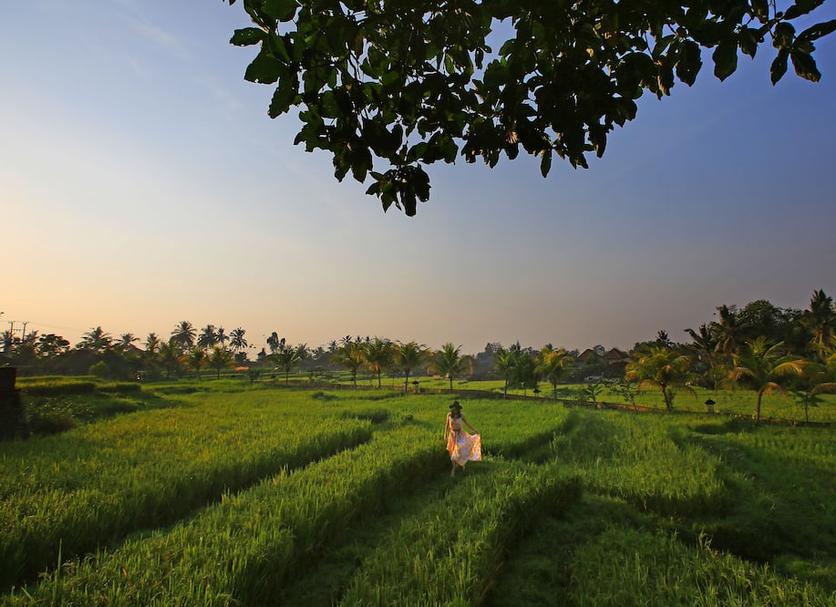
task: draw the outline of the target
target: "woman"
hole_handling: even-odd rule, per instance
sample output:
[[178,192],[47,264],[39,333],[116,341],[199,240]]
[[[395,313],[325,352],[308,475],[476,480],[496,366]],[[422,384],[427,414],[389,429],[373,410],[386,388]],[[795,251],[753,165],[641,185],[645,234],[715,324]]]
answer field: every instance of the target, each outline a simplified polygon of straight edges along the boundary
[[[455,476],[457,467],[463,468],[468,461],[481,461],[481,439],[478,433],[461,413],[462,408],[458,401],[454,401],[447,416],[445,430],[445,436],[447,443],[447,448],[452,462],[451,477]],[[475,434],[469,434],[462,429],[462,423]]]

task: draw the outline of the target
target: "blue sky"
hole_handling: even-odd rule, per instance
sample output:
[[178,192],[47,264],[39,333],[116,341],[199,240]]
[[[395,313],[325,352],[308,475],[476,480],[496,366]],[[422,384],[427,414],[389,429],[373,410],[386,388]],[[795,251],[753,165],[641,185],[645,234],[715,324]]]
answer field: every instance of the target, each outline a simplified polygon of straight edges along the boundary
[[[359,183],[334,181],[329,157],[291,145],[298,126],[293,116],[271,121],[266,115],[271,88],[245,82],[241,76],[254,51],[229,46],[231,31],[247,24],[241,8],[218,2],[30,1],[0,8],[0,202],[6,235],[0,244],[5,276],[0,298],[3,319],[31,320],[30,328],[60,332],[73,339],[95,324],[115,333],[167,332],[180,319],[246,328],[255,342],[274,329],[291,341],[315,345],[348,333],[418,340],[436,347],[448,339],[475,351],[491,340],[584,347],[600,343],[625,347],[665,327],[675,339],[684,339],[682,329],[710,319],[715,305],[767,298],[782,306],[804,307],[813,288],[836,292],[836,174],[832,148],[836,137],[836,36],[820,41],[816,55],[824,79],[815,85],[789,74],[773,89],[767,72],[774,50],[763,46],[755,63],[743,56],[738,72],[723,84],[713,78],[708,60],[693,89],[678,84],[664,101],[644,97],[636,120],[611,135],[606,156],[584,171],[556,165],[545,181],[531,158],[502,163],[494,170],[464,163],[431,169],[432,197],[412,220],[393,210],[385,214]],[[836,17],[832,6],[817,11],[820,21]]]

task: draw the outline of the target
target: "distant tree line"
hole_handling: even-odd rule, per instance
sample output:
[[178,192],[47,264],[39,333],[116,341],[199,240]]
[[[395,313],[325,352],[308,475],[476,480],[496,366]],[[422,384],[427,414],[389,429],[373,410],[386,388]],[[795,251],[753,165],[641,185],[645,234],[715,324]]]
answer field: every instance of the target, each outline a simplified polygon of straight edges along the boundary
[[660,330],[654,340],[639,342],[628,352],[599,345],[581,352],[548,344],[539,350],[516,343],[508,347],[492,341],[476,356],[464,355],[460,346],[448,342],[435,351],[415,341],[405,342],[379,337],[346,336],[316,348],[290,343],[273,331],[253,362],[246,353],[251,346],[242,327],[229,332],[210,324],[198,330],[185,319],[174,326],[166,340],[151,332],[139,348],[140,339],[128,332],[115,338],[98,326],[85,333],[75,346],[58,334],[32,332],[20,338],[3,332],[0,364],[17,364],[23,374],[94,374],[114,379],[200,377],[203,369],[213,369],[219,378],[222,371],[235,366],[247,371],[252,380],[264,372],[282,376],[287,383],[292,373],[302,370],[312,378],[337,371],[346,371],[355,387],[362,374],[382,387],[383,375],[402,379],[405,391],[415,376],[430,374],[446,378],[452,390],[456,379],[502,379],[504,390],[517,389],[539,393],[539,384],[548,383],[556,399],[561,383],[586,382],[585,398],[595,402],[605,383],[610,383],[630,403],[640,389],[658,389],[668,409],[673,409],[677,390],[692,390],[696,385],[716,390],[736,383],[756,389],[755,418],[759,420],[763,395],[789,388],[806,410],[821,403],[820,394],[836,391],[836,307],[831,297],[817,289],[805,310],[778,307],[763,299],[740,307],[725,305],[717,306],[714,320],[683,331],[690,339],[682,344],[672,340],[666,330]]

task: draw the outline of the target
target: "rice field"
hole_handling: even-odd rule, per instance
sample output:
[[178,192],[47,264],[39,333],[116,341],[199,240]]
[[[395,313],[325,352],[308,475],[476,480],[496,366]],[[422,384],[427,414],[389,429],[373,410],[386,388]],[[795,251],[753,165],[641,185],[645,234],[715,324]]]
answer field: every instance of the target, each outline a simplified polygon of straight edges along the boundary
[[403,395],[390,391],[311,390],[223,381],[172,383],[168,408],[134,412],[85,424],[56,435],[0,443],[0,605],[253,605],[835,605],[836,594],[836,429],[756,426],[718,416],[660,416],[571,408],[552,402],[464,399],[464,414],[483,436],[484,458],[451,479],[442,434],[449,396]]

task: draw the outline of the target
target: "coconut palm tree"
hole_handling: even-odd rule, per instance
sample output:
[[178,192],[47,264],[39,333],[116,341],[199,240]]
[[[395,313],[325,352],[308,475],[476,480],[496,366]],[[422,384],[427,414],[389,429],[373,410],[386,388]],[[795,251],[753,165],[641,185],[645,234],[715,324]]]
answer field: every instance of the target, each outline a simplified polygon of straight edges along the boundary
[[230,345],[236,353],[242,351],[248,347],[248,343],[245,337],[246,331],[240,327],[233,330],[230,334]]
[[194,371],[199,380],[200,377],[200,371],[206,362],[206,351],[199,347],[196,347],[191,350],[188,357],[189,364]]
[[191,322],[183,320],[176,325],[171,334],[171,339],[183,349],[187,349],[193,347],[195,343],[196,332]]
[[286,383],[289,383],[289,375],[291,371],[304,357],[306,346],[302,344],[298,347],[285,347],[276,353],[271,355],[277,366],[285,372]]
[[232,354],[228,349],[216,346],[215,345],[209,358],[209,365],[217,371],[217,379],[220,379],[220,373],[222,369],[229,367],[232,361]]
[[432,362],[432,368],[439,374],[446,377],[449,381],[451,391],[453,388],[453,382],[455,378],[463,374],[467,367],[467,361],[460,355],[461,345],[457,346],[449,342],[442,345],[441,349],[434,354]]
[[717,350],[718,344],[715,334],[709,325],[701,324],[696,332],[692,329],[685,329],[692,339],[692,343],[686,346],[697,358],[703,365],[705,379],[712,385],[714,390],[718,390],[720,384],[727,375],[727,366],[723,363],[723,358]]
[[102,353],[110,348],[112,344],[112,337],[99,326],[98,326],[85,333],[83,336],[78,348],[87,350],[98,353]]
[[809,310],[804,311],[802,317],[802,323],[812,334],[811,347],[823,361],[832,336],[836,335],[836,309],[832,298],[826,295],[823,290],[815,290],[811,298]]
[[212,348],[218,343],[215,325],[209,324],[202,329],[197,339],[197,345],[201,348]]
[[118,345],[119,349],[124,351],[128,349],[135,343],[139,341],[139,338],[135,337],[132,333],[125,333],[119,336]]
[[230,339],[229,335],[225,334],[225,329],[222,327],[218,327],[215,333],[216,344],[217,343],[223,348]]
[[710,324],[710,329],[713,334],[716,341],[715,350],[730,357],[736,350],[745,328],[741,325],[736,309],[732,306],[723,305],[716,308],[719,315],[719,321],[712,321]]
[[566,371],[566,363],[568,354],[565,349],[561,348],[556,350],[552,347],[545,347],[540,352],[538,356],[536,370],[540,377],[544,378],[552,385],[553,391],[553,397],[556,401],[557,395],[557,385],[559,381],[564,375]]
[[365,363],[365,352],[361,345],[349,339],[348,341],[344,341],[334,354],[333,357],[334,362],[350,371],[353,385],[356,390],[357,384],[357,374],[359,370]]
[[152,355],[156,354],[160,346],[160,340],[156,333],[152,332],[146,337],[145,344],[145,349],[148,354]]
[[781,377],[792,375],[800,376],[804,373],[805,363],[802,359],[789,359],[782,354],[783,342],[771,344],[765,337],[761,336],[755,339],[747,341],[741,351],[734,356],[734,365],[729,374],[730,379],[737,382],[746,382],[752,385],[757,392],[757,396],[755,412],[755,421],[759,423],[761,412],[762,399],[764,394],[784,390],[778,382]]
[[673,411],[674,386],[684,386],[691,361],[689,357],[669,348],[658,346],[652,346],[646,350],[634,353],[635,358],[627,364],[625,378],[629,381],[638,382],[640,388],[644,386],[655,386],[661,391],[667,411]]
[[272,354],[278,353],[282,349],[284,349],[286,343],[285,338],[279,338],[278,334],[274,331],[267,339],[266,342]]
[[399,341],[394,349],[394,361],[396,365],[404,374],[404,392],[408,391],[409,378],[412,370],[420,367],[425,360],[427,355],[426,346],[413,341],[405,343]]
[[392,364],[393,356],[393,349],[391,341],[377,337],[375,337],[364,344],[365,348],[365,357],[366,363],[370,371],[377,376],[378,384],[379,389],[381,386],[381,376],[383,370]]
[[517,360],[517,353],[513,348],[507,349],[499,347],[494,354],[494,362],[495,370],[503,376],[504,382],[503,394],[507,398],[507,392],[510,380],[514,370]]

